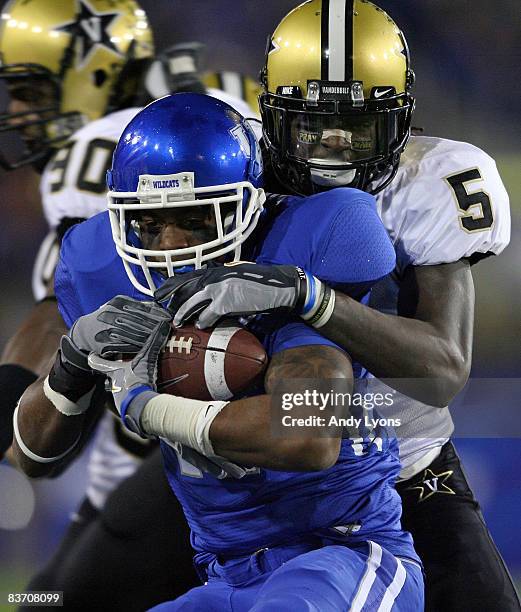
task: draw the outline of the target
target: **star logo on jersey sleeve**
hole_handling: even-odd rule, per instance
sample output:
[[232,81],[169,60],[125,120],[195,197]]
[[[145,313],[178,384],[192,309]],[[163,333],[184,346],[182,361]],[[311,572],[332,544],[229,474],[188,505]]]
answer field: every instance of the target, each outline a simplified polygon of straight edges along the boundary
[[426,469],[423,474],[421,483],[407,488],[406,490],[418,490],[419,494],[418,503],[422,502],[434,495],[435,493],[446,494],[450,494],[454,495],[455,493],[446,483],[448,479],[453,475],[453,469],[436,475],[431,469]]
[[97,45],[101,45],[120,56],[122,55],[118,50],[111,38],[109,32],[113,22],[121,16],[121,12],[111,12],[99,13],[92,9],[86,0],[79,0],[79,11],[74,20],[66,23],[54,28],[54,31],[67,33],[76,39],[78,46],[78,63],[80,67],[85,64],[91,52]]

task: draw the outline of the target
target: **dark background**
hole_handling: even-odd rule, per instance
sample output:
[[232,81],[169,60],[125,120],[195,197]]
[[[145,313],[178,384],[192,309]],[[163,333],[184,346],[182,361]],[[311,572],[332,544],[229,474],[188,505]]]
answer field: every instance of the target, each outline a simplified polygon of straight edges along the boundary
[[[484,0],[381,0],[380,6],[388,11],[406,34],[416,75],[417,109],[413,125],[424,127],[425,133],[473,143],[495,157],[512,200],[513,230],[511,246],[498,258],[490,258],[474,268],[477,298],[473,377],[521,378],[519,313],[521,302],[519,275],[521,260],[519,237],[521,218],[521,189],[518,182],[521,168],[519,105],[521,91],[521,6],[518,0],[504,0],[494,3]],[[188,2],[173,0],[147,0],[141,2],[155,31],[158,50],[177,42],[197,40],[207,43],[206,65],[209,70],[233,70],[256,76],[262,65],[266,39],[281,17],[299,3],[286,0],[199,0]],[[66,477],[55,483],[28,483],[0,464],[0,591],[22,586],[30,574],[47,558],[66,523],[67,515],[81,494],[84,480],[84,465],[80,461]],[[0,247],[2,294],[0,302],[0,348],[31,306],[30,274],[33,258],[45,230],[38,200],[34,195],[38,177],[26,169],[11,173],[0,173],[1,238]],[[487,522],[513,573],[521,578],[521,440],[520,439],[464,439],[457,442],[471,480],[483,507]],[[0,106],[6,101],[0,91]],[[31,511],[34,498],[37,511]]]

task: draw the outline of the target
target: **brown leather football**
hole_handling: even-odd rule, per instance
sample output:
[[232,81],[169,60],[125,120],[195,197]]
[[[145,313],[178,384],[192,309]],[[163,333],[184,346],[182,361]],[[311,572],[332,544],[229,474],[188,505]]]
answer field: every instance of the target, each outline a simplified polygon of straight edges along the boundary
[[260,380],[268,361],[266,353],[261,343],[253,334],[231,322],[224,322],[215,327],[203,330],[199,330],[188,324],[180,328],[173,328],[172,332],[159,360],[157,388],[159,393],[167,393],[193,399],[206,400],[227,400],[244,391]]

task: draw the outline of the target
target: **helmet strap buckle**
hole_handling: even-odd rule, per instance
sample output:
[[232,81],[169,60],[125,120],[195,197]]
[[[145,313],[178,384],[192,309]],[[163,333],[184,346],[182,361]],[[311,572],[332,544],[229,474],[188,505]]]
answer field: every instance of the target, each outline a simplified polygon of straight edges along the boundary
[[308,82],[308,88],[307,95],[306,99],[309,106],[317,106],[320,95],[320,88],[319,83],[315,81]]
[[350,88],[350,93],[353,107],[360,107],[364,105],[363,81],[352,81]]

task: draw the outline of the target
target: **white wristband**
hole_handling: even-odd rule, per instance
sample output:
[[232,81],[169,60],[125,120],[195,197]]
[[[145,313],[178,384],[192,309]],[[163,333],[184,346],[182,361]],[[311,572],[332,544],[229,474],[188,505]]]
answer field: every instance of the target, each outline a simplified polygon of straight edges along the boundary
[[164,394],[159,394],[147,402],[140,419],[142,429],[147,433],[189,446],[206,457],[216,457],[215,453],[209,437],[210,426],[219,413],[230,402],[222,401],[212,401],[208,402]]
[[310,324],[315,328],[320,328],[324,326],[328,322],[332,315],[334,310],[335,302],[335,291],[331,288],[330,298],[329,296],[329,301],[323,313],[318,320]]
[[19,447],[23,454],[33,461],[39,463],[45,464],[58,461],[70,453],[76,446],[81,437],[81,433],[71,447],[59,455],[54,457],[43,457],[36,454],[29,449],[22,440],[19,430],[17,421],[19,405],[18,403],[13,416],[13,423],[14,437]]
[[66,416],[76,416],[84,413],[88,409],[92,395],[94,391],[94,386],[90,391],[80,398],[77,402],[73,402],[61,394],[55,391],[50,387],[47,376],[44,382],[43,390],[46,397],[54,406],[59,412]]

